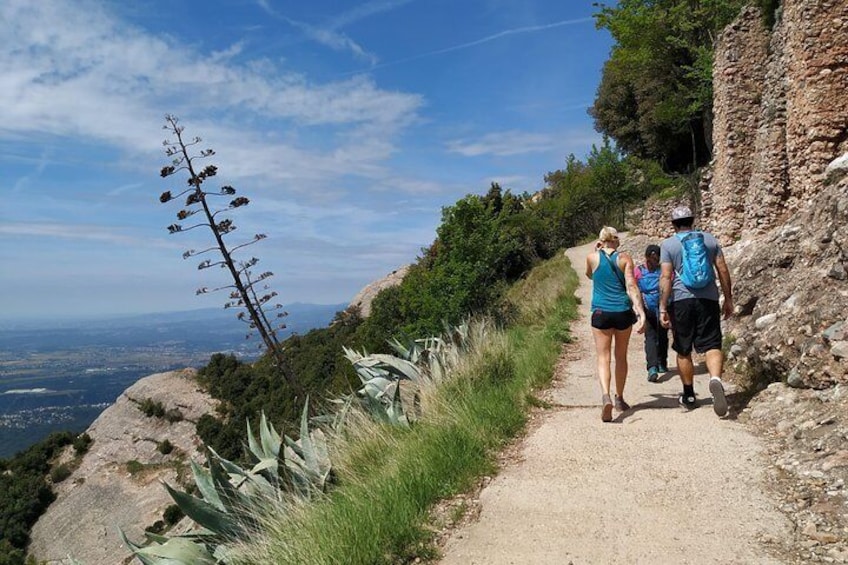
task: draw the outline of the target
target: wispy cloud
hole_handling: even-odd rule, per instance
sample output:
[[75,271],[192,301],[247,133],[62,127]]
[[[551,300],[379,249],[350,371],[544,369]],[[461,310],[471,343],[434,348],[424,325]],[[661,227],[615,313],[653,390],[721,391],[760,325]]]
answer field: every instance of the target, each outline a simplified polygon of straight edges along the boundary
[[346,74],[356,74],[369,71],[414,61],[425,58],[470,48],[503,38],[508,36],[532,33],[565,26],[576,25],[594,21],[593,18],[579,18],[577,19],[563,20],[547,24],[520,27],[507,29],[479,39],[427,52],[396,60],[374,65],[371,68],[364,71],[354,71]]
[[371,16],[394,9],[410,2],[412,0],[372,0],[333,17],[323,25],[316,25],[293,19],[281,13],[272,6],[270,0],[258,0],[258,5],[269,15],[288,24],[297,29],[309,39],[337,51],[348,51],[358,58],[367,61],[373,66],[379,61],[376,55],[368,51],[340,30],[344,27]]
[[552,135],[531,133],[516,131],[507,131],[489,133],[476,140],[456,140],[448,143],[448,150],[469,157],[473,157],[485,155],[508,156],[538,152],[550,151],[555,144],[555,139]]
[[119,228],[109,228],[104,226],[60,223],[7,223],[0,224],[0,235],[20,237],[37,237],[72,240],[84,240],[111,243],[117,245],[129,245],[141,247],[158,246],[171,248],[176,245],[164,240],[154,240],[138,236],[129,235],[123,230]]
[[[380,163],[395,151],[395,136],[414,121],[423,102],[419,95],[383,90],[368,78],[360,77],[317,84],[300,75],[284,71],[266,59],[237,64],[232,58],[241,52],[240,42],[210,55],[165,35],[154,35],[115,19],[99,3],[82,1],[82,5],[6,0],[0,4],[0,75],[4,78],[0,96],[0,141],[73,138],[77,143],[104,144],[136,159],[139,154],[162,160],[156,149],[165,136],[159,126],[165,112],[181,115],[191,134],[204,136],[221,155],[227,155],[230,175],[260,179],[265,185],[284,181],[296,187],[318,177],[328,181],[342,175],[381,176]],[[384,1],[359,12],[373,13],[401,3]],[[334,136],[309,136],[311,128],[331,128]],[[265,125],[264,129],[243,126],[247,122]],[[215,122],[201,120],[199,116],[215,116]],[[355,14],[341,20],[354,21]]]

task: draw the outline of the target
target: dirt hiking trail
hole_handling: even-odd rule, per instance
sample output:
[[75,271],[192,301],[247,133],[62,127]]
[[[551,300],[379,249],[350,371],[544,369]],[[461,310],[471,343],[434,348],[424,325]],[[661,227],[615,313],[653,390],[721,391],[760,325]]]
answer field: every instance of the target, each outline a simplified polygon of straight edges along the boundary
[[646,380],[642,335],[632,334],[628,358],[630,369],[624,396],[633,409],[622,414],[615,411],[613,423],[601,423],[600,390],[596,376],[594,346],[588,320],[592,283],[584,276],[585,258],[594,245],[590,244],[566,251],[579,277],[580,312],[571,329],[576,342],[566,347],[551,389],[545,395],[553,407],[544,411],[518,446],[518,462],[507,464],[480,494],[480,518],[454,531],[444,546],[442,565],[543,564],[775,564],[788,562],[780,557],[781,540],[790,540],[791,523],[778,511],[776,501],[764,491],[765,466],[763,444],[732,417],[720,419],[713,412],[703,365],[699,365],[694,387],[701,407],[688,412],[679,407],[677,398],[681,388],[673,352],[669,356],[670,373],[653,384]]

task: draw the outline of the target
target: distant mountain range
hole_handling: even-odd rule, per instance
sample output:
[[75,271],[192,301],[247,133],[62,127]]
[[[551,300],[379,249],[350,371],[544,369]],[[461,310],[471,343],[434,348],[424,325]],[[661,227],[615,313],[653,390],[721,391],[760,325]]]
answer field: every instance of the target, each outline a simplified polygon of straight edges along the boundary
[[[45,351],[81,347],[104,346],[138,346],[177,342],[196,347],[200,346],[227,349],[242,345],[249,330],[246,324],[236,319],[237,311],[223,308],[209,308],[196,310],[130,315],[76,320],[0,321],[0,350],[13,350]],[[337,312],[346,308],[348,304],[316,304],[294,303],[286,306],[286,310],[289,314],[284,320],[287,326],[280,334],[281,340],[294,333],[304,333],[312,329],[327,326]]]

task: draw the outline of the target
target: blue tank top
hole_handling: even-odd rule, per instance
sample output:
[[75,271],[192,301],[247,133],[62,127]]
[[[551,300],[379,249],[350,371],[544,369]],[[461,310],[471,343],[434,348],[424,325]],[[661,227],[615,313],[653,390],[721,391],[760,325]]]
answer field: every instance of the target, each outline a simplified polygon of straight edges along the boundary
[[[591,310],[601,310],[607,312],[623,312],[631,309],[631,303],[622,283],[625,279],[623,273],[617,264],[618,252],[616,251],[609,255],[609,261],[603,257],[599,256],[599,264],[592,277],[593,289]],[[598,254],[603,254],[602,249]]]

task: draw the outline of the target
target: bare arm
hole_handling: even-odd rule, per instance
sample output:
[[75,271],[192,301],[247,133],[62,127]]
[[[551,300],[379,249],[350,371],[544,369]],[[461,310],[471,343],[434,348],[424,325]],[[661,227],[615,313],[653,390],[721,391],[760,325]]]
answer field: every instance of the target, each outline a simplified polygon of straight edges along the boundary
[[593,277],[593,271],[592,258],[597,252],[591,253],[586,257],[586,269],[585,274],[587,278],[592,279]]
[[642,297],[634,276],[634,264],[631,256],[625,252],[619,255],[619,267],[621,267],[625,276],[625,284],[627,293],[631,300],[634,308],[638,316],[638,320],[635,326],[635,330],[640,334],[643,329],[645,319],[645,315]]
[[660,318],[661,325],[666,328],[670,326],[670,321],[668,313],[668,303],[670,299],[672,291],[672,286],[673,264],[665,262],[661,264],[660,287],[660,298],[659,302]]
[[722,308],[722,312],[725,318],[732,316],[734,311],[732,296],[732,289],[730,273],[723,254],[719,253],[716,257],[715,266],[718,276],[720,285],[724,299]]

